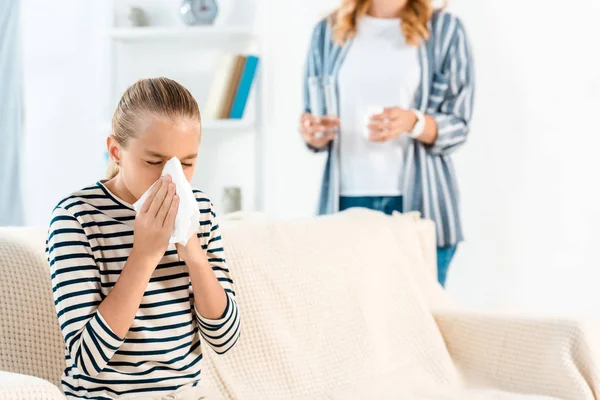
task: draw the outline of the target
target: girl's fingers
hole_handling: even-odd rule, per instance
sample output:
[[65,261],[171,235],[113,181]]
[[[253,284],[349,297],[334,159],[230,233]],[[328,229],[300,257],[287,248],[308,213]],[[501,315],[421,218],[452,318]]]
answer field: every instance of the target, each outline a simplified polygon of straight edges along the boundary
[[163,226],[171,228],[174,227],[175,219],[177,214],[179,203],[179,196],[175,194],[173,197],[170,207],[166,215]]
[[140,210],[141,213],[145,213],[149,210],[154,199],[154,198],[161,187],[163,182],[160,178],[152,187],[151,191],[149,195],[144,202],[141,209]]
[[163,180],[163,183],[153,199],[149,210],[148,211],[151,216],[156,217],[161,206],[166,196],[169,187],[170,181],[170,177],[165,177],[160,178]]
[[166,217],[170,209],[176,191],[174,183],[169,183],[168,190],[163,202],[157,214],[157,218],[161,225],[163,225]]

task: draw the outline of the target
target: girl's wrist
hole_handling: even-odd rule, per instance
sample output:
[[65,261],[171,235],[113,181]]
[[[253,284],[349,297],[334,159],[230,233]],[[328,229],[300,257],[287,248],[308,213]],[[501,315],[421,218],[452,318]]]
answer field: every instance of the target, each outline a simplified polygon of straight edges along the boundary
[[194,268],[194,269],[210,267],[210,265],[206,256],[204,252],[200,250],[199,254],[195,255],[188,260],[186,260],[186,264],[188,265],[188,268]]
[[134,245],[130,254],[128,258],[128,263],[131,263],[137,266],[136,268],[141,268],[146,269],[150,271],[154,270],[160,261],[163,255],[158,255],[150,254],[147,252],[141,251]]
[[206,282],[209,276],[214,276],[214,273],[206,255],[202,258],[196,258],[186,262],[191,280],[193,284],[197,284],[202,282]]

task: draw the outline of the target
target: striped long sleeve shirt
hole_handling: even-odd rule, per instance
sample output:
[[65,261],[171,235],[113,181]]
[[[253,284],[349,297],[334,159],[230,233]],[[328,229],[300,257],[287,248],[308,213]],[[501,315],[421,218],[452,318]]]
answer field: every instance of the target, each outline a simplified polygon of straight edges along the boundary
[[232,347],[239,337],[240,321],[233,283],[226,263],[221,235],[210,200],[200,191],[194,191],[201,214],[198,235],[214,272],[226,292],[228,301],[222,318],[214,320],[204,318],[194,309],[194,296],[187,268],[184,262],[179,260],[175,246],[170,245],[151,278],[129,332],[123,339],[113,332],[97,308],[116,283],[132,249],[135,212],[133,207],[111,194],[101,182],[63,199],[55,209],[50,225],[46,249],[50,270],[55,306],[61,330],[64,337],[66,366],[62,379],[63,389],[68,398],[83,398],[106,399],[120,397],[160,397],[182,388],[196,386],[200,380],[202,353],[200,344],[203,340],[218,353],[224,353]]

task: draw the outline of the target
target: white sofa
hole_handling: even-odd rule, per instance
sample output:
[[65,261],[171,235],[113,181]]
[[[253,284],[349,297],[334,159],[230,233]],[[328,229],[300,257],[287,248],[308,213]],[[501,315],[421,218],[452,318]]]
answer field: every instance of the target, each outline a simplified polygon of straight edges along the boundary
[[[215,399],[265,400],[306,399],[542,399],[586,400],[600,398],[599,353],[600,339],[588,325],[578,321],[536,320],[469,313],[450,300],[435,280],[435,245],[432,222],[420,220],[414,215],[387,216],[366,210],[352,210],[332,216],[283,222],[261,219],[222,221],[224,241],[243,319],[242,335],[235,348],[220,357],[205,348],[203,383],[213,391]],[[45,229],[0,229],[0,372],[0,394],[0,398],[21,399],[62,399],[58,385],[64,364],[62,339],[55,317],[47,265],[43,255]]]

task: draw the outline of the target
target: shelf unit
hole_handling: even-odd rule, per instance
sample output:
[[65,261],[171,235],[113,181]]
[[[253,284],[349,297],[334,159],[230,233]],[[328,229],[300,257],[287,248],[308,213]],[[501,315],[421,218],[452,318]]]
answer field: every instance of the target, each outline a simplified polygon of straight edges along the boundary
[[[154,44],[163,46],[176,47],[171,44],[195,51],[201,49],[207,49],[220,52],[232,45],[246,49],[252,48],[251,53],[260,56],[260,40],[250,27],[234,25],[221,25],[189,27],[180,26],[141,27],[113,27],[107,30],[106,35],[110,43],[110,98],[113,103],[117,97],[117,76],[119,72],[118,46],[121,52],[129,46],[148,46],[154,48]],[[262,183],[263,165],[261,123],[261,91],[262,81],[261,66],[259,66],[252,90],[253,94],[249,100],[254,100],[254,104],[249,104],[249,108],[242,119],[202,120],[203,137],[213,140],[234,134],[249,133],[253,135],[254,150],[251,156],[253,165],[253,182],[251,190],[253,196],[249,201],[253,205],[246,205],[243,211],[262,211],[264,207]],[[212,188],[213,200],[219,195],[222,187]],[[110,131],[110,123],[105,123],[100,127],[105,133]],[[248,182],[239,182],[239,186],[248,187]],[[177,59],[173,59],[174,68],[177,68]],[[255,113],[248,113],[252,107]],[[189,69],[189,65],[182,66]],[[247,197],[248,193],[242,194]]]

